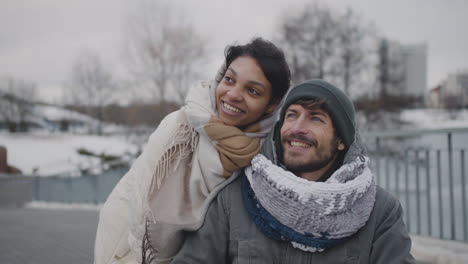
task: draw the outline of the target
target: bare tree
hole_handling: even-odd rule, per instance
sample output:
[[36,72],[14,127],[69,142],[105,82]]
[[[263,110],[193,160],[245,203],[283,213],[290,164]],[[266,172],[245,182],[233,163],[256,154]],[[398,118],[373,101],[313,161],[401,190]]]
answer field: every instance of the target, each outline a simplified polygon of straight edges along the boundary
[[10,132],[16,132],[18,131],[25,132],[29,130],[29,124],[32,118],[34,107],[34,101],[36,98],[36,84],[28,81],[8,76],[1,79],[0,82],[0,115],[7,125]]
[[378,77],[378,81],[380,88],[380,98],[385,98],[390,95],[398,96],[402,95],[403,86],[405,81],[405,76],[403,62],[402,52],[396,47],[399,47],[395,44],[392,50],[391,44],[388,40],[382,39],[379,44],[378,55],[379,58],[377,67]]
[[350,8],[347,9],[338,19],[338,59],[336,67],[336,71],[340,77],[344,90],[350,97],[352,88],[355,84],[362,83],[362,74],[370,72],[372,67],[370,58],[376,54],[370,48],[376,38],[370,24],[363,21],[363,19]]
[[284,45],[292,73],[292,80],[294,84],[311,78],[318,78],[323,79],[328,78],[334,75],[334,65],[336,58],[336,53],[338,26],[337,21],[330,9],[324,6],[314,5],[306,5],[299,14],[295,13],[284,16],[280,31],[279,41]]
[[164,103],[170,91],[172,91],[172,95],[177,97],[179,102],[183,102],[189,84],[199,77],[200,64],[206,60],[206,43],[196,31],[191,24],[183,20],[184,16],[181,11],[159,1],[153,2],[146,1],[129,20],[127,35],[128,40],[127,53],[129,69],[135,81],[135,86],[142,88],[135,92],[141,98],[150,96],[152,100]]
[[99,56],[95,53],[88,51],[80,55],[73,64],[67,90],[71,103],[86,108],[89,114],[96,117],[98,120],[97,132],[100,136],[102,133],[102,121],[104,118],[104,107],[113,102],[118,87],[112,75],[103,65]]
[[373,70],[367,58],[373,55],[369,48],[370,44],[368,40],[372,38],[371,26],[349,8],[342,14],[322,5],[314,4],[303,7],[299,13],[289,13],[283,17],[280,29],[279,42],[283,44],[290,66],[292,74],[293,83],[301,82],[307,79],[316,78],[324,79],[341,84],[346,93],[350,94],[352,86],[358,83],[364,72]]

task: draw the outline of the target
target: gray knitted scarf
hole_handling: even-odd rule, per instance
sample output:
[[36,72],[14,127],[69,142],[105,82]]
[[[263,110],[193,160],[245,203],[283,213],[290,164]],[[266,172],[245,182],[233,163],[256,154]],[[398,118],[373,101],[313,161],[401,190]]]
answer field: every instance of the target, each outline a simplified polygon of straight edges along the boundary
[[[354,234],[366,223],[374,207],[376,189],[373,176],[368,166],[369,159],[361,155],[357,156],[351,161],[346,163],[331,175],[329,179],[324,182],[317,182],[305,180],[274,164],[261,154],[257,154],[252,161],[252,166],[244,170],[253,193],[252,199],[261,203],[251,207],[266,210],[266,213],[256,213],[256,223],[270,221],[271,217],[289,230],[293,230],[293,233],[320,241],[342,241]],[[297,235],[294,235],[289,239],[281,235],[282,240],[290,241],[294,247],[310,252],[322,251],[328,248],[318,246],[314,243],[302,243],[296,239]],[[279,232],[283,231],[280,226]]]

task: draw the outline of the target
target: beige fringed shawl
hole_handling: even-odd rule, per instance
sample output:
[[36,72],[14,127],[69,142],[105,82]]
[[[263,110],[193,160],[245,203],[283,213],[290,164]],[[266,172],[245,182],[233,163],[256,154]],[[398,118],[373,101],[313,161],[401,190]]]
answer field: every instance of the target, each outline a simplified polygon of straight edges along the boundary
[[[132,245],[137,262],[141,262],[142,241],[144,241],[143,250],[151,248],[147,255],[151,263],[169,263],[172,258],[178,251],[183,242],[183,230],[196,230],[201,226],[209,203],[219,190],[236,177],[228,177],[236,174],[236,170],[249,165],[252,158],[258,153],[260,145],[260,138],[264,137],[273,126],[275,120],[274,115],[265,118],[247,128],[244,132],[235,127],[225,125],[216,118],[215,101],[215,89],[222,76],[221,71],[214,83],[204,83],[191,89],[187,98],[187,104],[180,110],[169,115],[161,124],[157,131],[153,134],[145,151],[151,153],[154,166],[150,178],[142,174],[143,180],[138,183],[138,187],[135,191],[144,194],[132,216],[129,241]],[[144,240],[145,229],[147,229],[146,236]]]

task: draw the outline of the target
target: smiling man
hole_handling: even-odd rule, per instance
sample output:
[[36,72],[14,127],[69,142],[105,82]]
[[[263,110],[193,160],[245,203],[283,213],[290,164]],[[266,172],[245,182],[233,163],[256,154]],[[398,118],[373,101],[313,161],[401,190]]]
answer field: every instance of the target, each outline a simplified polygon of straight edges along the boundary
[[411,242],[402,219],[402,209],[398,200],[376,185],[355,126],[355,112],[352,102],[342,91],[329,83],[319,80],[311,80],[292,88],[286,98],[276,127],[264,144],[262,154],[256,156],[249,167],[220,192],[209,208],[202,228],[196,232],[187,234],[187,241],[173,263],[383,263],[415,263],[410,253]]
[[337,137],[329,112],[326,108],[325,100],[310,99],[306,100],[302,99],[289,106],[286,111],[281,129],[281,139],[283,154],[283,161],[289,170],[305,179],[312,181],[321,180],[324,173],[328,171],[338,157],[338,153],[344,150],[345,146],[340,138]]

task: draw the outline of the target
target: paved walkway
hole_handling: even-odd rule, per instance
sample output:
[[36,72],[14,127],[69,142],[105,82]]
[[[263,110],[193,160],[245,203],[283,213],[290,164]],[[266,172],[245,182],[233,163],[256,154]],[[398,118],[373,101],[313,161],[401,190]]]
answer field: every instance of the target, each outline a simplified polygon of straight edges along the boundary
[[93,262],[93,256],[94,240],[98,219],[98,212],[95,210],[56,210],[34,209],[0,209],[0,264],[62,264],[66,263],[71,264],[85,264]]
[[[0,209],[0,264],[84,264],[93,263],[93,252],[95,233],[98,220],[98,211],[78,209],[70,210],[36,209],[27,208],[23,209]],[[468,244],[449,241],[442,241],[430,238],[417,237],[413,236],[413,254],[423,263],[468,263]]]
[[454,241],[442,240],[434,238],[418,236],[412,236],[412,244],[413,242],[412,252],[413,256],[418,259],[421,263],[425,263],[450,264],[468,264],[468,244],[460,242]]

